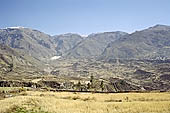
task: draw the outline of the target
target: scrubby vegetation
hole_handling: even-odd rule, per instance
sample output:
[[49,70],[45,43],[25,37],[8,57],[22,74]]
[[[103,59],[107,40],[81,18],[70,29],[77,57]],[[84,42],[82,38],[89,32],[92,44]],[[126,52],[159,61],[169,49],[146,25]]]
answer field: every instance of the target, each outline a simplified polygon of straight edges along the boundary
[[7,113],[47,113],[49,112],[45,112],[40,110],[29,109],[28,111],[28,109],[24,107],[15,106],[13,107],[6,112]]
[[0,113],[169,113],[170,111],[170,94],[169,92],[165,93],[114,93],[110,94],[110,93],[106,94],[94,93],[85,93],[53,92],[47,92],[49,91],[44,92],[36,91],[25,91],[26,95],[20,95],[13,97],[0,100]]

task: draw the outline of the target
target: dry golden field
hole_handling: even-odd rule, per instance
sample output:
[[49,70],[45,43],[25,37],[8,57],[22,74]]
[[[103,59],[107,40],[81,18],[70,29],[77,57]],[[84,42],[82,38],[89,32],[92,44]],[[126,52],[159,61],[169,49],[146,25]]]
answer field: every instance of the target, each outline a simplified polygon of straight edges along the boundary
[[7,98],[0,100],[0,113],[170,113],[170,93],[121,93],[109,94],[87,93],[82,93],[60,92],[48,92],[30,91],[26,91],[28,92],[23,92],[18,96]]

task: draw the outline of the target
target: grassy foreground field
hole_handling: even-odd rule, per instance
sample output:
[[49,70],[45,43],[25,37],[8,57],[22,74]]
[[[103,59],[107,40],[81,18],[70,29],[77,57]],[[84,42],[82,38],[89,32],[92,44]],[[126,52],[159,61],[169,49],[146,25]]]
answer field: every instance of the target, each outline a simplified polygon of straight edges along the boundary
[[26,92],[22,92],[21,96],[17,96],[0,100],[0,113],[170,113],[170,93],[122,93],[108,94],[84,93],[54,92],[50,92],[28,91]]

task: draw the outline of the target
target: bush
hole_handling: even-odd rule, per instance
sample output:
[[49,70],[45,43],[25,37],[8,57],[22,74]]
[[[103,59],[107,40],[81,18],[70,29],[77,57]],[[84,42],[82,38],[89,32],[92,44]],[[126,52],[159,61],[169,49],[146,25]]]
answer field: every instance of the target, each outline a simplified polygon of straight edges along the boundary
[[117,100],[112,99],[108,100],[105,100],[105,102],[122,102],[122,100]]
[[46,96],[44,94],[40,94],[40,97]]
[[21,92],[20,95],[25,96],[29,95],[25,92]]
[[74,100],[81,99],[79,96],[75,96],[71,98]]
[[70,96],[65,96],[67,97],[62,97],[62,99],[72,99],[72,97]]
[[95,97],[89,98],[91,97],[88,97],[81,100],[85,101],[89,101],[92,100],[96,101],[96,98]]
[[28,90],[25,88],[19,88],[19,92],[24,92]]
[[27,109],[24,107],[15,106],[13,107],[5,113],[48,113],[50,112],[41,111],[41,110]]

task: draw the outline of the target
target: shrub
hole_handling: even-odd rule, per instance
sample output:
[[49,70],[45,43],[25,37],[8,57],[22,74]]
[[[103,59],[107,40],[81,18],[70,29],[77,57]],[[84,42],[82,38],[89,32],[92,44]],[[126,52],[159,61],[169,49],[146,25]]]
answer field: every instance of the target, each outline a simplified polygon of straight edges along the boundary
[[75,96],[71,98],[74,100],[81,99],[79,96]]
[[105,102],[122,102],[122,100],[118,100],[110,99],[109,100],[105,100]]
[[41,110],[27,109],[24,107],[14,106],[5,113],[48,113],[50,112],[46,112]]
[[24,92],[28,90],[25,88],[19,88],[18,92],[19,91],[20,92]]
[[85,101],[89,101],[92,100],[96,101],[96,98],[95,97],[89,98],[91,97],[88,97],[81,100]]

